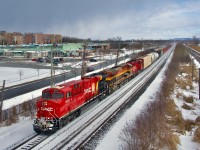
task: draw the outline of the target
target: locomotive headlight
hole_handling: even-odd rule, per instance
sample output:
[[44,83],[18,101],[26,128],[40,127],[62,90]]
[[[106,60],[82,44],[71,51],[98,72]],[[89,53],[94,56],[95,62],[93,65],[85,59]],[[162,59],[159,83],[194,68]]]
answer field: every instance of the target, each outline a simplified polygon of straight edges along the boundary
[[49,121],[46,126],[49,127],[53,127],[53,123],[52,125]]

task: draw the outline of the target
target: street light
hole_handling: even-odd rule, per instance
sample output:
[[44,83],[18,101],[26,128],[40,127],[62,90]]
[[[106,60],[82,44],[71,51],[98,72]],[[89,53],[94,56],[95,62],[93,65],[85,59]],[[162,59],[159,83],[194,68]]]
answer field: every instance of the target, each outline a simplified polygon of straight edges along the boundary
[[1,117],[0,115],[0,121],[2,121],[2,115],[3,101],[3,94],[5,86],[5,80],[3,80],[3,86],[1,86],[0,87],[2,87],[1,92],[1,99],[0,100],[1,100],[0,113]]
[[54,83],[53,82],[53,66],[52,53],[52,45],[51,47],[51,87],[52,87]]

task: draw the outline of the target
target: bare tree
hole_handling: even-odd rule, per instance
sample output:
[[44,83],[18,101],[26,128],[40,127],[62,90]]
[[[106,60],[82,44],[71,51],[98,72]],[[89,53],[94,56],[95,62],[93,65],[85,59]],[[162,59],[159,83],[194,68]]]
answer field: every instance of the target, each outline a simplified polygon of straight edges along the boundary
[[13,106],[11,110],[10,123],[12,124],[17,122],[19,118],[17,111],[17,107],[15,106]]
[[21,70],[20,69],[18,73],[20,77],[20,82],[21,80],[21,78],[24,74],[25,73]]
[[119,54],[120,49],[121,45],[121,37],[117,37],[116,40],[118,47],[117,51],[117,55],[116,59],[115,66],[117,66]]
[[28,116],[29,114],[28,110],[29,111],[28,105],[28,101],[26,101],[22,103],[22,111],[25,116]]

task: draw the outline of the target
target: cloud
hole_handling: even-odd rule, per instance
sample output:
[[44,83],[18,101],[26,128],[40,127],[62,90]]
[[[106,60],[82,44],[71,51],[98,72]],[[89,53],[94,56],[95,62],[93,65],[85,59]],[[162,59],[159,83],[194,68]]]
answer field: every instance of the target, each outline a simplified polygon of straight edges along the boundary
[[[73,1],[67,0],[61,0],[57,1],[53,0],[20,0],[16,1],[8,0],[3,0],[2,5],[2,9],[0,9],[0,13],[5,15],[0,15],[0,28],[4,30],[26,32],[58,33],[67,36],[83,38],[102,39],[106,39],[118,36],[122,37],[122,39],[145,38],[149,38],[153,39],[160,38],[171,38],[179,36],[182,37],[191,37],[194,35],[199,35],[200,19],[199,12],[200,14],[200,1],[192,0],[188,1],[184,0],[170,0],[166,1],[156,0],[150,2],[149,0],[105,0],[86,0],[82,1],[74,0]],[[8,8],[12,8],[8,12]]]

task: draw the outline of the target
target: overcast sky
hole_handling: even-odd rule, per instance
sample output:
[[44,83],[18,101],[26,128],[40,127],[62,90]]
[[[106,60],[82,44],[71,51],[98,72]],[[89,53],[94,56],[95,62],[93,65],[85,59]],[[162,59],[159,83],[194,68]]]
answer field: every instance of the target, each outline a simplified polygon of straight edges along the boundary
[[0,30],[5,30],[8,32],[32,32],[57,33],[66,36],[81,38],[88,38],[101,40],[120,36],[122,40],[131,39],[164,39],[180,37],[188,37],[192,38],[194,35],[200,38],[200,0],[0,0]]

